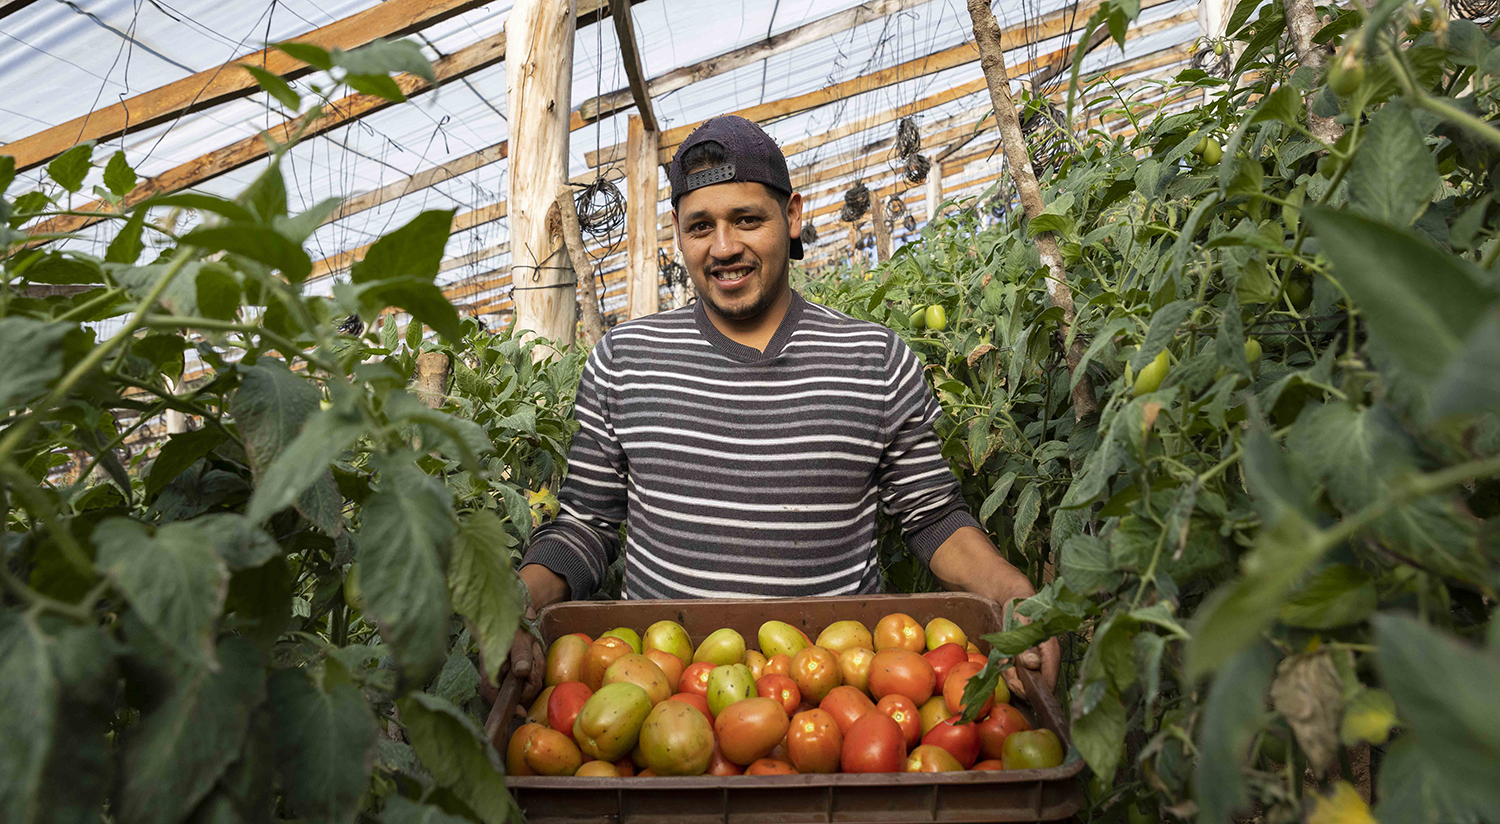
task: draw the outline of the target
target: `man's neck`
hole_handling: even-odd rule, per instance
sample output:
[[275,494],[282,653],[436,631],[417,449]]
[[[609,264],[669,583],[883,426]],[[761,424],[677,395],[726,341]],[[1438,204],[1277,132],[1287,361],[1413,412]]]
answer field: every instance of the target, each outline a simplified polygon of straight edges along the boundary
[[792,301],[792,289],[786,288],[778,299],[764,312],[755,318],[743,319],[732,319],[723,317],[710,307],[705,306],[707,316],[717,329],[731,340],[742,345],[764,352],[784,319]]

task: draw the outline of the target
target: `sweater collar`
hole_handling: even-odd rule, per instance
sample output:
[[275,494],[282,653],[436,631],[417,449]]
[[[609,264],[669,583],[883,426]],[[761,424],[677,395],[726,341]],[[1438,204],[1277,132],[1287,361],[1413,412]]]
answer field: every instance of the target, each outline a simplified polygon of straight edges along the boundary
[[794,289],[791,293],[791,301],[783,318],[763,352],[735,341],[725,335],[714,325],[702,300],[694,301],[694,318],[699,331],[716,349],[735,360],[746,362],[759,362],[768,361],[778,357],[795,330],[805,310],[806,302]]

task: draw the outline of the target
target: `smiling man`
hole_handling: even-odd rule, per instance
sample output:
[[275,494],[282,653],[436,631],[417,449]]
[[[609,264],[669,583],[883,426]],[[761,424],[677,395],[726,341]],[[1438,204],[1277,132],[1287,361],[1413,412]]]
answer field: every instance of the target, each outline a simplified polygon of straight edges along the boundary
[[[699,299],[695,305],[619,324],[592,350],[580,382],[575,408],[581,428],[573,442],[558,517],[535,532],[521,570],[534,609],[568,598],[586,598],[596,590],[619,549],[618,526],[627,523],[625,598],[766,597],[866,594],[883,589],[877,549],[878,510],[899,524],[908,547],[945,585],[1002,601],[1035,594],[1026,576],[1003,559],[967,509],[932,426],[940,413],[915,355],[893,331],[806,301],[789,287],[790,259],[801,259],[802,197],[793,191],[783,152],[756,124],[727,115],[706,122],[682,143],[669,169],[677,240]],[[1056,644],[1020,656],[1052,685],[1059,669]],[[541,651],[523,643],[515,652],[518,673]],[[533,668],[534,688],[540,688],[540,666]]]

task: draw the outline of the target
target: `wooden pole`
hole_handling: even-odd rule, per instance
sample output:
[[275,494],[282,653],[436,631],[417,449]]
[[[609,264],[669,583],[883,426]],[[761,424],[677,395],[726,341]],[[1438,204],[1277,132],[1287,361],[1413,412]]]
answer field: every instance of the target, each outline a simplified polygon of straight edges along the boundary
[[878,198],[873,201],[871,216],[875,240],[877,263],[885,263],[890,259],[892,252],[892,245],[891,228],[888,222],[887,213],[888,198]]
[[[1024,213],[1028,220],[1035,219],[1045,207],[1010,91],[1010,84],[1005,65],[1001,30],[987,0],[966,0],[972,21],[982,68],[988,84],[1002,139],[1006,161],[1018,191]],[[1075,318],[1073,299],[1057,242],[1052,233],[1044,231],[1036,235],[1034,239],[1041,261],[1049,270],[1047,286],[1052,302],[1063,310],[1062,334],[1066,340]],[[1091,381],[1086,374],[1079,376],[1072,393],[1076,420],[1096,411],[1097,405]],[[1078,370],[1083,351],[1082,342],[1075,337],[1071,346],[1066,348],[1065,355],[1070,374]]]
[[628,120],[626,173],[627,245],[629,253],[629,285],[627,291],[627,317],[632,319],[655,313],[659,306],[659,279],[656,241],[658,220],[659,180],[657,161],[660,133],[646,128],[642,118],[633,115]]
[[435,410],[441,406],[446,392],[448,379],[451,371],[451,362],[448,355],[438,352],[429,352],[418,355],[415,382],[416,393],[421,403]]
[[583,317],[583,333],[588,346],[591,350],[605,334],[605,324],[600,311],[599,300],[595,285],[594,267],[585,247],[573,193],[571,187],[565,186],[557,194],[555,204],[561,219],[562,231],[577,286],[578,301]]
[[941,164],[934,163],[929,169],[925,184],[926,208],[929,223],[938,216],[940,206],[943,201],[943,177]]
[[[1331,46],[1314,43],[1314,38],[1323,23],[1318,17],[1312,0],[1283,0],[1284,13],[1289,33],[1300,64],[1321,75],[1326,61],[1332,54]],[[1308,111],[1309,131],[1317,138],[1330,145],[1338,141],[1344,134],[1344,128],[1333,118],[1319,116]]]
[[569,125],[576,9],[574,0],[517,0],[506,23],[506,80],[511,140],[508,199],[512,253],[512,276],[517,328],[566,345],[575,336],[575,290],[570,287],[572,275],[559,226],[548,226],[548,213],[554,206],[556,194],[567,182]]

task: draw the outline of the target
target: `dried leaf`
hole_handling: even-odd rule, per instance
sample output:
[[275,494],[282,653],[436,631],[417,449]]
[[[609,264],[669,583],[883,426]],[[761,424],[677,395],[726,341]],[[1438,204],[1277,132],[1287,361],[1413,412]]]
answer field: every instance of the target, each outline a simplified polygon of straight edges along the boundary
[[1333,662],[1326,651],[1307,655],[1289,657],[1280,664],[1270,692],[1275,707],[1287,720],[1314,773],[1321,776],[1334,759],[1339,745],[1338,730],[1344,706],[1343,682]]

